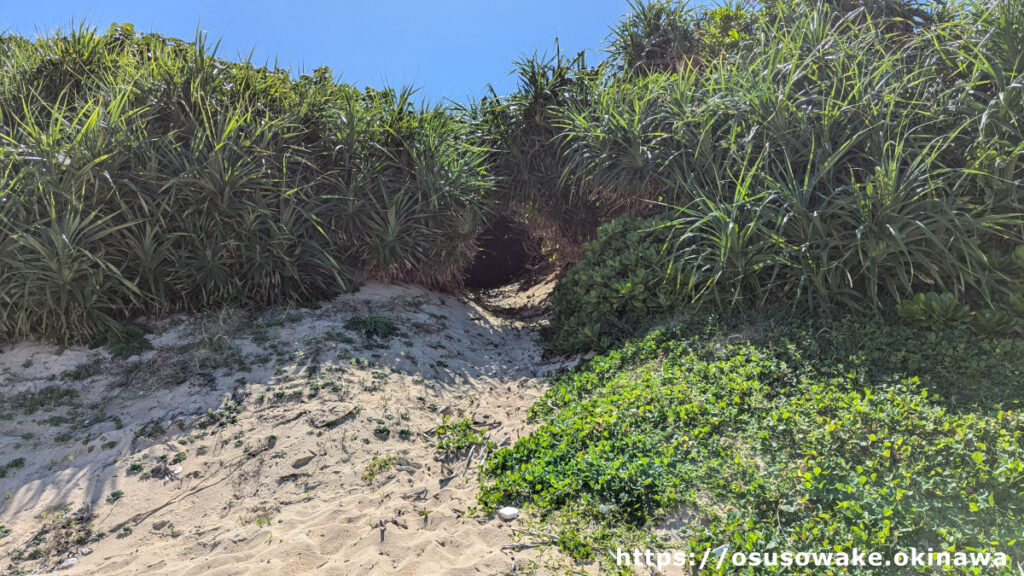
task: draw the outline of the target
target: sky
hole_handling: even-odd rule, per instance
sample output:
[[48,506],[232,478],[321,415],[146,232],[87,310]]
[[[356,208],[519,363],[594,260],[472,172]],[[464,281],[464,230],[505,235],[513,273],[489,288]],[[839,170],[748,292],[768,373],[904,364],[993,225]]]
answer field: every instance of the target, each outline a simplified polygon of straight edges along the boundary
[[574,54],[583,49],[594,62],[605,57],[601,50],[613,24],[628,10],[627,0],[441,0],[298,1],[176,0],[0,0],[0,31],[31,37],[84,22],[104,32],[114,22],[134,24],[136,32],[151,32],[192,40],[199,28],[221,42],[219,56],[232,59],[245,58],[251,53],[256,64],[273,63],[298,73],[326,65],[333,70],[335,79],[363,87],[415,85],[423,98],[434,102],[444,99],[462,102],[485,95],[489,83],[501,94],[515,90],[516,80],[510,73],[513,59],[536,52],[552,54],[556,37],[564,53]]

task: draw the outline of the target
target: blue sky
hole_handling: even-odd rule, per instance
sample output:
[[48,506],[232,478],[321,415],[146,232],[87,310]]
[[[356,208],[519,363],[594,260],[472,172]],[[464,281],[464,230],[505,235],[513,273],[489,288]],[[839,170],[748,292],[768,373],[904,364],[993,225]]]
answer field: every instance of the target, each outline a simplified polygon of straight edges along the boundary
[[458,101],[483,95],[489,82],[501,93],[513,90],[516,80],[509,76],[512,59],[528,53],[552,51],[556,36],[564,52],[573,53],[585,49],[594,61],[604,56],[600,50],[611,26],[628,10],[627,0],[403,0],[276,2],[221,0],[79,0],[9,1],[0,1],[0,30],[31,36],[83,21],[104,31],[113,22],[131,22],[139,32],[155,32],[191,40],[198,26],[221,41],[220,56],[233,58],[253,52],[256,63],[277,60],[281,67],[309,71],[324,64],[332,68],[337,79],[362,86],[414,84],[427,99],[449,98]]

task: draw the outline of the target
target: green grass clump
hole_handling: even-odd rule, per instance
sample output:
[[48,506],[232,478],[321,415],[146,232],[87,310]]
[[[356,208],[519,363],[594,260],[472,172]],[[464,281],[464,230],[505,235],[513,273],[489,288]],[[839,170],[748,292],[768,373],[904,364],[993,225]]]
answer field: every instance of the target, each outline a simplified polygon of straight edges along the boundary
[[207,415],[197,422],[197,426],[204,429],[212,426],[219,427],[225,427],[231,424],[237,423],[239,417],[244,407],[227,398],[218,409],[208,409]]
[[[489,457],[479,501],[487,508],[518,503],[532,507],[560,535],[557,543],[573,555],[613,562],[603,547],[660,546],[651,530],[668,515],[682,510],[690,518],[680,534],[691,550],[700,551],[728,543],[730,552],[760,550],[849,550],[855,547],[889,554],[923,542],[937,550],[986,549],[1020,557],[1024,544],[1020,530],[1024,513],[1024,420],[1020,413],[1020,386],[1007,387],[993,403],[966,404],[967,399],[940,395],[958,389],[957,377],[970,372],[981,388],[1010,373],[1023,374],[1018,341],[1010,345],[1018,352],[997,349],[998,341],[985,340],[980,346],[954,336],[942,345],[928,339],[928,331],[887,333],[887,326],[852,318],[827,327],[844,334],[835,338],[820,327],[749,325],[745,336],[724,336],[717,321],[653,333],[598,358],[557,380],[530,414],[542,423],[537,431]],[[887,351],[885,347],[909,336],[913,339]],[[961,374],[944,373],[953,363]]]
[[344,325],[345,329],[360,332],[366,337],[371,338],[386,339],[401,333],[390,318],[379,316],[371,316],[369,317],[363,317],[353,318],[347,321]]
[[34,392],[30,391],[25,391],[15,395],[2,405],[0,405],[0,417],[4,414],[6,408],[22,411],[25,415],[31,415],[40,410],[51,410],[74,405],[78,395],[77,391],[55,385],[51,385]]
[[22,456],[11,460],[6,463],[0,467],[0,478],[5,478],[9,471],[23,468],[25,464],[25,460]]
[[125,359],[153,349],[152,343],[145,337],[149,330],[143,326],[132,323],[123,326],[123,328],[108,339],[108,346],[112,357],[116,359]]
[[98,363],[90,362],[78,366],[73,369],[62,371],[59,377],[62,382],[69,383],[83,380],[92,376],[98,372],[99,367]]

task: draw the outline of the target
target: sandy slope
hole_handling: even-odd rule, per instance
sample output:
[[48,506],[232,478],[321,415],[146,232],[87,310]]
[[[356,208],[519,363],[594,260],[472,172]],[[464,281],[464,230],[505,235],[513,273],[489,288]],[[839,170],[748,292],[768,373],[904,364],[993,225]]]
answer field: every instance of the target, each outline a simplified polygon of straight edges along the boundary
[[[520,571],[539,551],[503,551],[520,519],[509,524],[474,511],[478,453],[442,461],[428,437],[443,413],[470,417],[495,441],[513,442],[523,431],[525,411],[541,394],[545,369],[533,334],[526,327],[497,319],[473,303],[417,288],[369,285],[356,294],[342,296],[316,310],[272,311],[253,321],[239,316],[176,318],[160,323],[151,339],[157,349],[125,361],[113,361],[105,350],[67,349],[24,343],[0,354],[0,466],[23,457],[23,467],[9,467],[0,482],[0,524],[11,532],[0,540],[0,572],[91,574],[492,574]],[[342,327],[348,319],[372,315],[390,317],[403,334],[379,342]],[[49,386],[77,392],[75,398],[53,397],[33,411],[18,394],[37,393]],[[376,479],[364,477],[374,458],[388,462]]]

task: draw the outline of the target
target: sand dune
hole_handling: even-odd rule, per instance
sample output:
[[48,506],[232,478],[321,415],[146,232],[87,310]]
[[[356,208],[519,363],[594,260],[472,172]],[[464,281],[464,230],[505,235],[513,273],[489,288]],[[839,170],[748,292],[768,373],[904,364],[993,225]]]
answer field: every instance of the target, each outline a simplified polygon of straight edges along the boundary
[[[151,352],[117,362],[103,349],[63,349],[24,342],[0,354],[0,466],[15,460],[0,483],[0,523],[10,532],[0,540],[0,567],[5,573],[130,574],[511,574],[558,559],[551,550],[502,550],[526,518],[507,523],[474,509],[478,466],[485,451],[446,457],[433,446],[431,432],[444,416],[471,418],[492,442],[512,443],[524,432],[525,411],[542,394],[545,372],[558,366],[542,364],[534,334],[526,326],[497,318],[469,301],[415,287],[370,285],[311,310],[274,310],[254,319],[239,314],[171,318],[157,323]],[[401,334],[374,339],[344,326],[351,318],[389,317]]]

